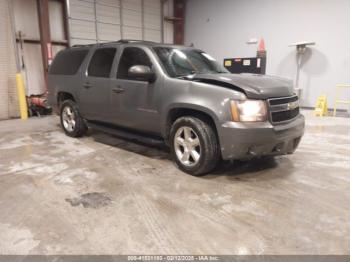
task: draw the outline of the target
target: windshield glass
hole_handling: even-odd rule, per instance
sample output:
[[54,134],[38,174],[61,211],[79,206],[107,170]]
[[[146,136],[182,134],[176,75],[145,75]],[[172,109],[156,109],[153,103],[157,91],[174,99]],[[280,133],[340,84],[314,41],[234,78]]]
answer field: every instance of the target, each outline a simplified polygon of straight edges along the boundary
[[217,63],[215,59],[210,56],[202,51],[193,49],[180,49],[168,47],[155,47],[154,49],[160,60],[167,72],[170,77],[183,77],[195,74],[210,74],[225,73],[229,73],[224,67]]

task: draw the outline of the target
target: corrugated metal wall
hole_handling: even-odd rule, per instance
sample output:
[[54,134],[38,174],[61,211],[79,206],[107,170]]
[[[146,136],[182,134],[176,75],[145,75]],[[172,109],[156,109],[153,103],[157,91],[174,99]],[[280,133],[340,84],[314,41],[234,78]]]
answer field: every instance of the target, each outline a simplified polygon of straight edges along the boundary
[[[21,60],[22,74],[25,80],[26,92],[27,96],[34,95],[40,95],[46,92],[44,73],[44,69],[42,61],[42,53],[40,41],[40,37],[39,22],[37,0],[12,0],[13,8],[15,19],[15,26],[18,39],[20,31],[23,39],[22,44],[18,43],[18,50]],[[52,41],[65,41],[64,20],[64,12],[62,2],[50,0],[49,5],[50,32]],[[63,46],[53,45],[53,54],[65,47]],[[27,42],[24,40],[30,40],[33,42]]]
[[[65,11],[64,8],[64,3],[62,2],[57,1],[53,0],[49,0],[49,15],[50,31],[51,41],[65,42],[67,41],[65,31],[65,24],[64,15],[63,15]],[[65,49],[67,47],[65,46],[56,44],[52,44],[52,49],[53,57],[61,50]]]
[[[163,21],[164,28],[163,29],[164,39],[164,43],[170,43],[170,44],[174,43],[174,26],[173,22],[171,22]],[[174,17],[174,1],[172,0],[169,0],[165,1],[163,9],[164,15],[164,17]]]
[[100,42],[113,41],[121,39],[136,39],[162,42],[161,9],[161,0],[69,0],[69,20],[71,44],[84,44]]
[[20,31],[22,39],[31,40],[37,40],[39,43],[26,43],[28,42],[17,43],[18,50],[21,60],[21,70],[24,80],[27,95],[39,95],[45,92],[44,71],[42,61],[42,57],[40,41],[39,23],[37,1],[35,0],[28,0],[24,1],[20,0],[12,0],[13,8],[15,19],[15,25],[17,36],[18,38]]
[[[161,0],[66,0],[68,4],[70,37],[71,45],[113,41],[123,38],[146,40],[161,42],[163,34],[165,42],[173,43],[173,24],[164,21],[164,32],[162,32],[161,9]],[[21,31],[23,40],[30,40],[17,45],[23,74],[26,86],[27,95],[40,94],[45,92],[44,78],[41,49],[39,42],[40,36],[38,23],[37,0],[0,0],[0,115],[0,119],[6,119],[19,116],[15,78],[16,69],[15,62],[15,53],[12,41],[12,33],[7,1],[12,2],[15,19],[16,36]],[[55,41],[65,41],[63,7],[62,2],[49,1],[51,38]],[[167,0],[164,6],[164,15],[172,16],[173,8],[173,0]],[[53,45],[54,54],[65,47],[61,45]]]
[[0,119],[6,119],[19,116],[17,96],[15,80],[16,69],[15,60],[13,41],[8,5],[7,0],[0,0]]

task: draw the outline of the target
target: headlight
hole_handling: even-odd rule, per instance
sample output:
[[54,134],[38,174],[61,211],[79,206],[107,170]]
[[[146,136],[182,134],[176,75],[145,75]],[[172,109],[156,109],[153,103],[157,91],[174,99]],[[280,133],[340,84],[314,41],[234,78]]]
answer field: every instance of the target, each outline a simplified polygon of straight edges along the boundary
[[264,101],[258,100],[246,100],[244,101],[231,101],[231,112],[233,121],[238,122],[262,122],[267,120],[267,111],[266,104]]

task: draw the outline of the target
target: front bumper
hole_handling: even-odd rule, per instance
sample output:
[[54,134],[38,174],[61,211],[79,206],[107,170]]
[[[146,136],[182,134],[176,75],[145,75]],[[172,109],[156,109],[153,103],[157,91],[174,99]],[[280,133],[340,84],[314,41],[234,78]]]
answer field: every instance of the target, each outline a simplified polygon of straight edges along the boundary
[[234,159],[247,159],[261,156],[290,154],[295,151],[304,133],[305,123],[305,119],[303,115],[300,115],[292,121],[285,124],[273,125],[269,122],[257,123],[247,123],[227,122],[221,125],[218,129],[218,133],[220,142],[222,158],[225,160]]

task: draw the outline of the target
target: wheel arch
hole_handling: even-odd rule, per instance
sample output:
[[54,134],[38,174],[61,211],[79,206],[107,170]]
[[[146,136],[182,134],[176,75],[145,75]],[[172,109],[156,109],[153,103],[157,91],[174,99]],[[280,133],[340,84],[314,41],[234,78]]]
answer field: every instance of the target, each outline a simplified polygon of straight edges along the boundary
[[171,127],[172,125],[178,118],[186,116],[193,116],[198,118],[204,121],[210,125],[213,129],[216,134],[217,138],[218,138],[217,128],[217,124],[218,120],[214,112],[211,111],[204,107],[199,106],[187,105],[178,105],[170,108],[167,111],[164,128],[163,127],[162,134],[167,145],[169,143],[169,139]]
[[67,100],[74,100],[72,101],[76,102],[76,100],[73,94],[69,92],[63,91],[61,91],[57,93],[57,104],[59,108],[62,103],[63,102]]

